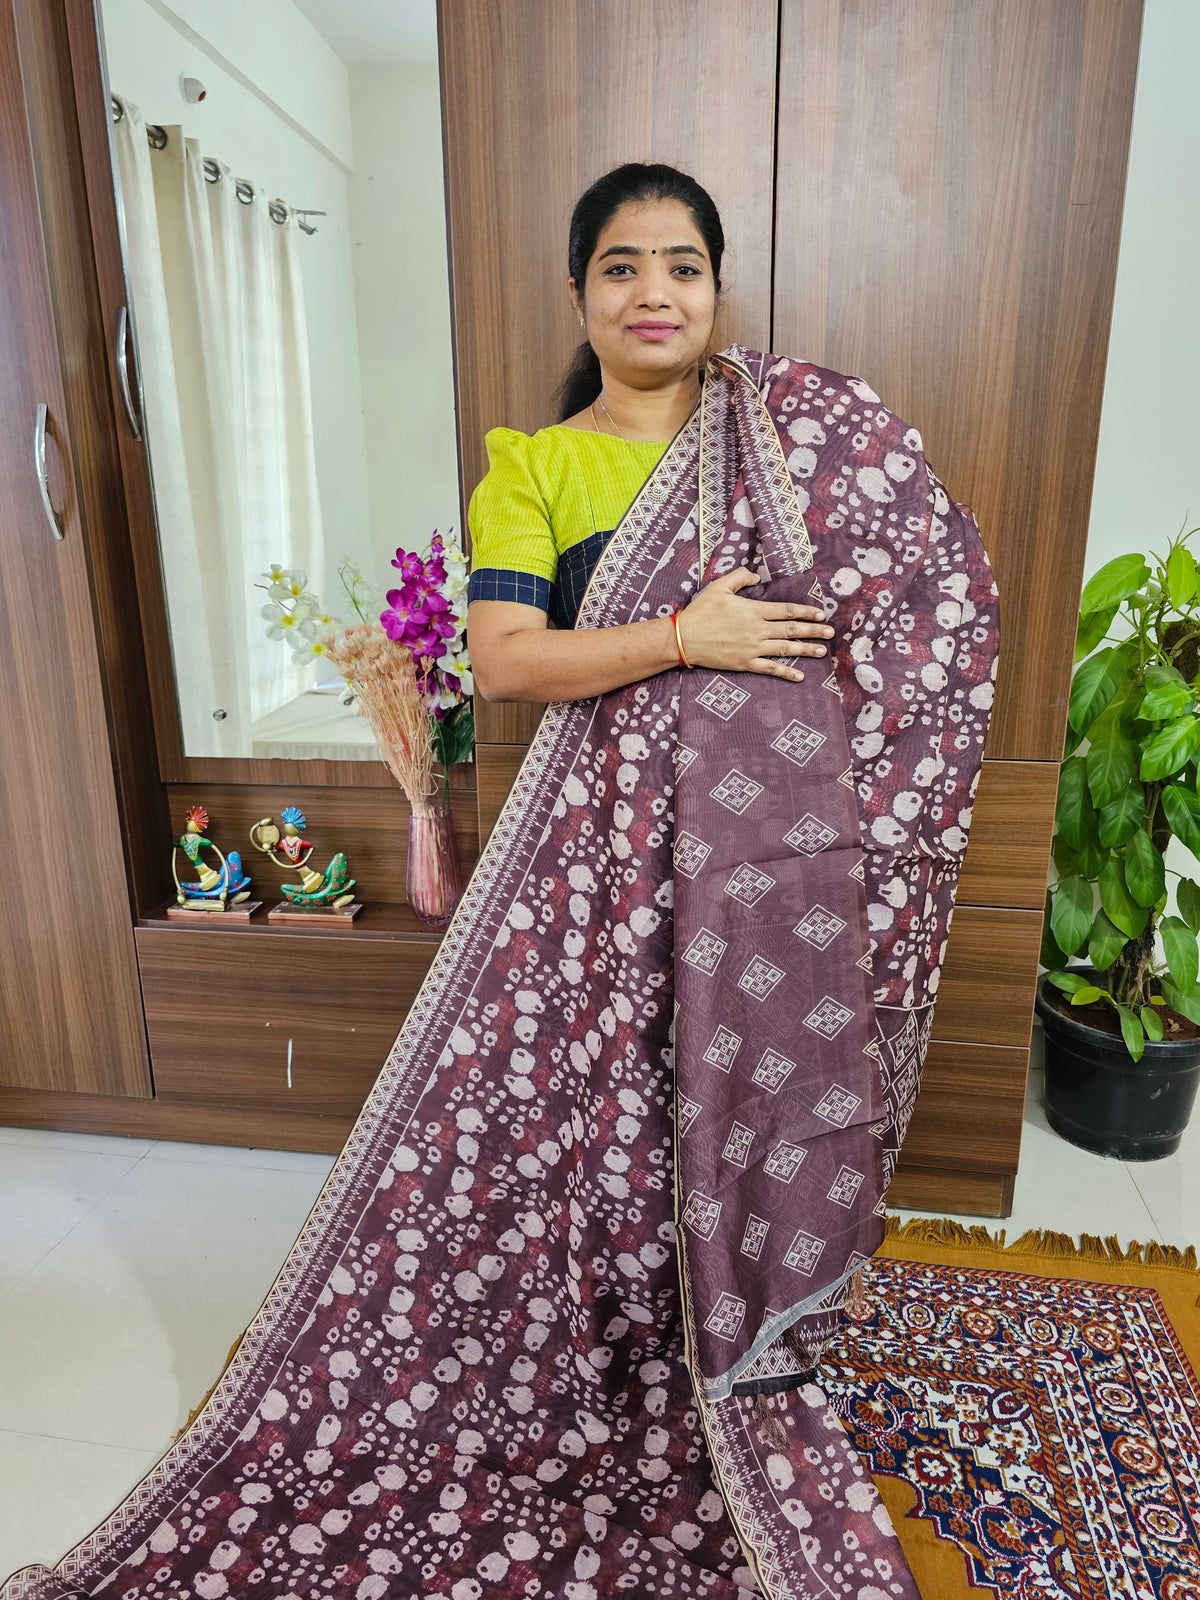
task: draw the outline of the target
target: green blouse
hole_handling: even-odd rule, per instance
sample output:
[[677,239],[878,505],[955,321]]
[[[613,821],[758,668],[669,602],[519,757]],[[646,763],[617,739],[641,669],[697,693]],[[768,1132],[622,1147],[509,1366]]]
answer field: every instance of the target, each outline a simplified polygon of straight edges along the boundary
[[531,605],[547,612],[558,627],[573,627],[586,585],[600,553],[668,446],[666,442],[633,440],[555,425],[529,436],[506,428],[491,429],[486,438],[491,468],[472,494],[468,515],[473,550],[469,600],[494,599]]

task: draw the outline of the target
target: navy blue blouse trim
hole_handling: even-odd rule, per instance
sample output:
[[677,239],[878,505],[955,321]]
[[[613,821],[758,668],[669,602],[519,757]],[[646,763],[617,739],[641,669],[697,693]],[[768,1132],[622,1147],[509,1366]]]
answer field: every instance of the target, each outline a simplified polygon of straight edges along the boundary
[[481,568],[471,572],[467,600],[500,600],[530,605],[547,612],[558,629],[574,629],[582,600],[592,573],[613,531],[609,530],[595,532],[573,546],[559,557],[556,577],[553,584],[541,577],[508,569]]
[[526,604],[546,612],[549,608],[551,588],[550,581],[542,577],[513,570],[482,568],[471,572],[469,580],[468,601],[483,600],[496,600]]

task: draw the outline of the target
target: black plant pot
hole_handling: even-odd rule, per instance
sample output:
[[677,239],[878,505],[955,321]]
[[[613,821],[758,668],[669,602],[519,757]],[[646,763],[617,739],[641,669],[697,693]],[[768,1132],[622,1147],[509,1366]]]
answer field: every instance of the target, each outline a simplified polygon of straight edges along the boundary
[[1147,1040],[1141,1061],[1134,1063],[1121,1038],[1063,1014],[1046,996],[1056,992],[1043,974],[1038,985],[1036,1007],[1045,1028],[1046,1116],[1052,1128],[1069,1142],[1087,1150],[1129,1161],[1153,1161],[1170,1155],[1178,1149],[1200,1084],[1200,1039],[1156,1042]]

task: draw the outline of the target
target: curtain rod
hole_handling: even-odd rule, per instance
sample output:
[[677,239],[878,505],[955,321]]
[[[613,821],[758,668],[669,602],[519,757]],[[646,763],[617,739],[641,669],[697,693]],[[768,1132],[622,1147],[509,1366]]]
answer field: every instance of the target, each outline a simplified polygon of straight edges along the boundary
[[[276,224],[285,225],[291,215],[295,215],[299,227],[308,235],[315,234],[319,229],[306,221],[307,217],[328,215],[325,211],[290,208],[283,200],[276,199],[267,203],[269,216]],[[146,123],[147,138],[153,150],[162,150],[169,143],[169,136],[161,125]],[[249,180],[234,178],[235,192],[240,203],[251,205],[256,197],[255,188]],[[202,164],[206,181],[211,184],[220,182],[222,175],[218,162],[211,158],[204,158]],[[121,122],[125,115],[124,104],[116,94],[111,94],[110,99],[113,124]]]

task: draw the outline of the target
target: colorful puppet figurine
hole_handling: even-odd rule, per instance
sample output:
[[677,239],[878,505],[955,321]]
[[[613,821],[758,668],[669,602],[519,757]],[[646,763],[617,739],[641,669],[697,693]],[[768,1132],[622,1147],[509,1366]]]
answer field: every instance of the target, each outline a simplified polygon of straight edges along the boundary
[[333,857],[324,874],[312,870],[307,864],[314,850],[313,844],[301,837],[308,820],[298,807],[288,806],[281,813],[282,830],[267,816],[250,829],[250,842],[284,871],[299,870],[301,884],[281,884],[281,894],[297,907],[339,910],[350,905],[354,898],[352,892],[356,880],[349,877],[348,865],[344,854],[340,852]]
[[[194,806],[186,813],[184,834],[173,842],[172,870],[177,892],[177,904],[189,910],[223,911],[228,907],[248,900],[251,879],[243,873],[239,851],[231,851],[227,859],[214,841],[205,837],[209,822],[207,811],[202,806]],[[176,862],[179,849],[183,851],[196,870],[198,881],[181,883]],[[214,853],[221,864],[218,872],[202,859],[206,849]]]

